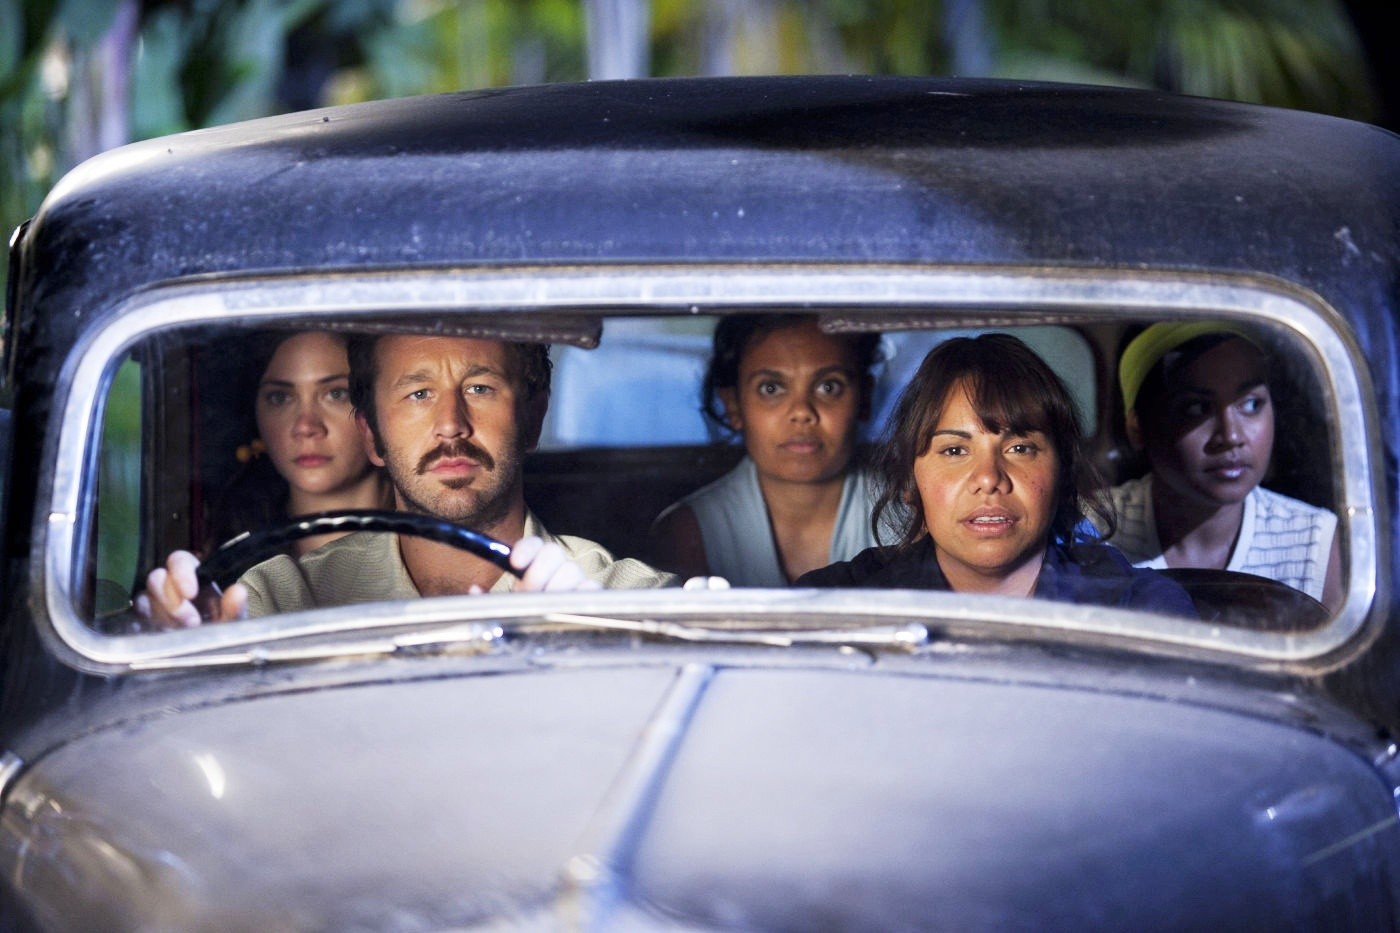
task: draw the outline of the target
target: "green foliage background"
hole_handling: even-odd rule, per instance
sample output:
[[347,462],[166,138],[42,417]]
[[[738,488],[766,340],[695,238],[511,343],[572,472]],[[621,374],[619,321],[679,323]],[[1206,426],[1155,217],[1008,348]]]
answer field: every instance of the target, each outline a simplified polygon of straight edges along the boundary
[[1338,0],[846,0],[180,0],[0,0],[0,225],[6,232],[34,213],[45,193],[71,166],[105,148],[143,138],[324,104],[480,87],[587,79],[589,75],[590,22],[609,10],[641,16],[646,74],[857,72],[861,73],[960,74],[1134,85],[1372,119],[1378,109],[1354,31]]

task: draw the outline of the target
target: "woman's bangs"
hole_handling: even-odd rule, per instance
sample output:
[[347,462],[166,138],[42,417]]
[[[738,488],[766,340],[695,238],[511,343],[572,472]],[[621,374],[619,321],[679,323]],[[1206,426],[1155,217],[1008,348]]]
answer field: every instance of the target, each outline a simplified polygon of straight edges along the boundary
[[1035,432],[1055,435],[1054,419],[1047,405],[1049,394],[1041,390],[1041,382],[1029,373],[1020,373],[1013,369],[998,375],[984,373],[979,377],[968,376],[966,382],[969,398],[982,423],[990,432],[998,434],[1025,435]]

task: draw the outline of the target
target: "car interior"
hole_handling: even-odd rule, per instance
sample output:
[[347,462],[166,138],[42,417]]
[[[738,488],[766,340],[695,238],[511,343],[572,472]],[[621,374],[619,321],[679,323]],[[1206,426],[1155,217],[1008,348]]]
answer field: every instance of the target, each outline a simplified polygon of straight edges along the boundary
[[[739,460],[742,447],[718,434],[700,413],[700,387],[717,315],[652,315],[630,313],[601,318],[597,338],[552,344],[553,382],[549,411],[539,445],[526,460],[526,501],[552,532],[591,538],[618,555],[656,562],[648,547],[648,530],[658,514],[677,499],[721,476]],[[251,406],[257,378],[238,349],[251,327],[171,327],[140,339],[111,370],[98,453],[97,507],[89,551],[88,618],[123,612],[149,569],[172,549],[193,547],[204,537],[210,504],[240,467],[236,451],[256,435]],[[874,445],[899,392],[930,348],[948,337],[990,330],[1011,331],[1032,346],[1066,382],[1077,405],[1094,461],[1109,485],[1140,475],[1146,467],[1126,438],[1115,363],[1126,338],[1150,320],[1101,316],[1033,324],[948,328],[946,316],[903,314],[898,328],[882,329],[872,409],[861,443]],[[1268,488],[1331,510],[1339,506],[1323,383],[1301,340],[1279,327],[1273,337],[1276,444]],[[1224,619],[1231,607],[1247,609],[1231,623],[1274,630],[1315,627],[1327,619],[1319,603],[1279,584],[1220,571],[1175,572],[1207,621]],[[435,332],[445,325],[436,315],[411,325]],[[832,329],[851,326],[854,316],[825,320]]]

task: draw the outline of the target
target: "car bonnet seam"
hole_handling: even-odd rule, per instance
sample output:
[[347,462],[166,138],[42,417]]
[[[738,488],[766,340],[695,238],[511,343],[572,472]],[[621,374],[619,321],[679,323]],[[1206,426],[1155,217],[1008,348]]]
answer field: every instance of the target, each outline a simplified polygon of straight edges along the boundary
[[558,904],[559,918],[568,929],[596,929],[605,924],[612,908],[624,899],[637,844],[653,812],[662,783],[695,716],[700,701],[717,669],[710,664],[689,664],[682,667],[657,708],[645,724],[637,742],[576,845],[575,852],[564,868],[564,891]]

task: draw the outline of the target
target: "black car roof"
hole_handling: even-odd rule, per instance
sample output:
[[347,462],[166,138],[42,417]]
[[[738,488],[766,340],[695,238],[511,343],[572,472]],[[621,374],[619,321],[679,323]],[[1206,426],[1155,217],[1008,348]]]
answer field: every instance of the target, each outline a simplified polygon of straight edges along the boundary
[[[1385,466],[1385,534],[1396,522],[1400,379],[1396,309],[1400,297],[1400,137],[1380,128],[1321,115],[1134,90],[952,79],[835,77],[673,79],[541,86],[383,101],[264,119],[138,143],[93,158],[60,181],[18,242],[18,276],[12,280],[20,326],[4,347],[24,379],[13,388],[20,434],[40,436],[57,370],[86,331],[136,293],[168,283],[209,277],[512,264],[765,262],[972,265],[1212,271],[1269,276],[1311,290],[1340,312],[1369,369]],[[1400,566],[1388,553],[1391,579]]]
[[1400,140],[1379,128],[1320,115],[1134,90],[917,78],[807,77],[677,79],[556,85],[428,96],[291,114],[138,143],[95,157],[56,186],[26,236],[20,300],[81,317],[142,286],[198,274],[511,262],[768,260],[1112,265],[1231,270],[1271,274],[1311,287],[1340,308],[1375,312],[1394,301],[1400,242]]

